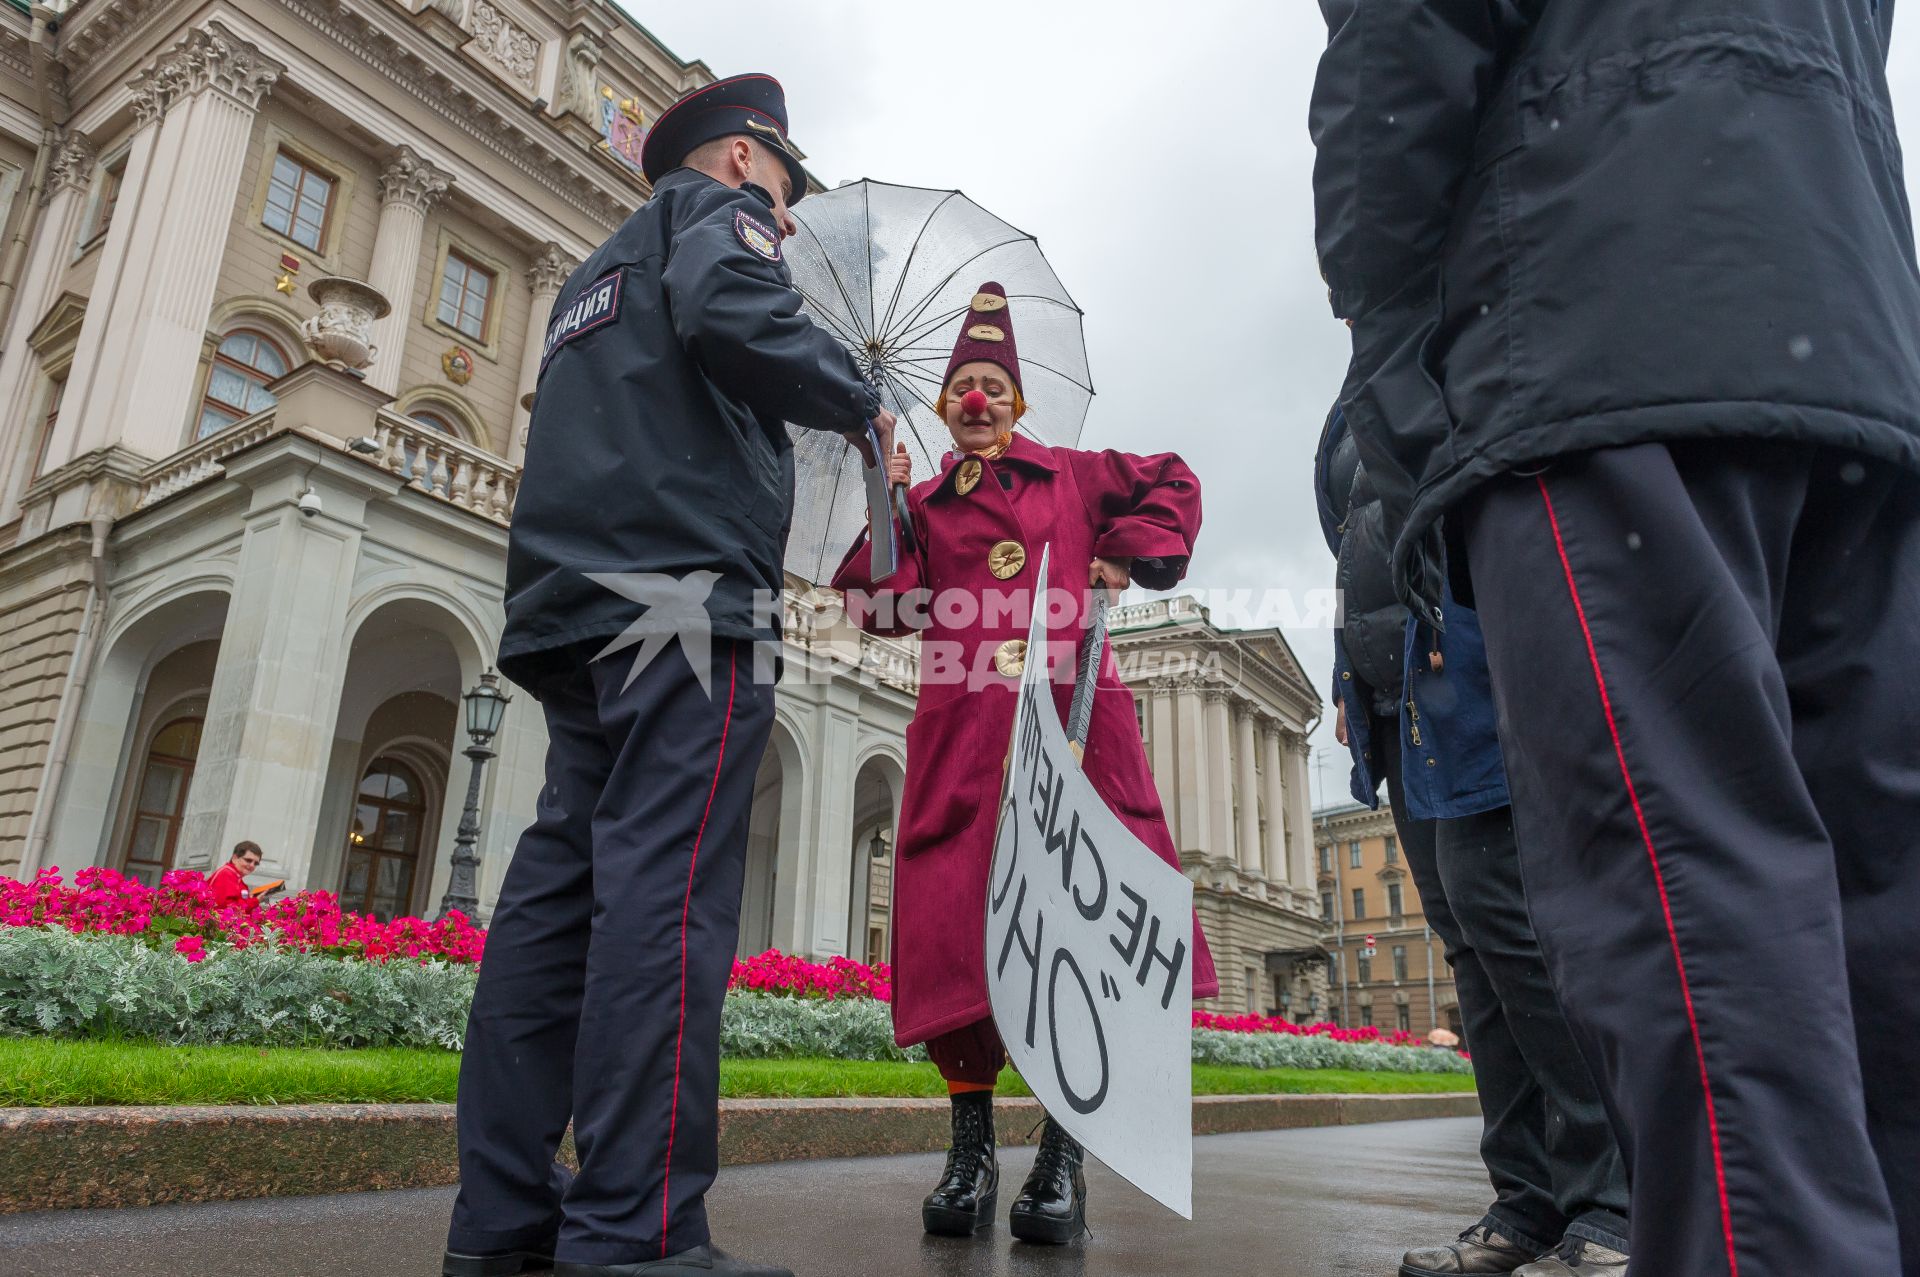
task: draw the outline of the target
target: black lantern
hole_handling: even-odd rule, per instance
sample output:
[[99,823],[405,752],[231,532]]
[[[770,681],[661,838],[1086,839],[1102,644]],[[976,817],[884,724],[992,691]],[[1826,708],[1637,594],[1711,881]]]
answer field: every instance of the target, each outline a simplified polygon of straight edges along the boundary
[[887,850],[887,844],[880,831],[876,828],[869,846],[870,860],[877,861],[885,858]]
[[477,910],[477,839],[480,832],[478,808],[484,764],[495,755],[489,744],[501,727],[506,707],[513,698],[499,689],[499,675],[489,668],[480,675],[478,684],[464,695],[467,730],[473,743],[463,752],[472,762],[469,788],[456,838],[448,887],[440,905],[439,918],[457,909],[471,919]]
[[479,683],[465,694],[467,730],[477,745],[485,746],[498,733],[507,706],[512,698],[499,689],[499,674],[488,668],[479,677]]

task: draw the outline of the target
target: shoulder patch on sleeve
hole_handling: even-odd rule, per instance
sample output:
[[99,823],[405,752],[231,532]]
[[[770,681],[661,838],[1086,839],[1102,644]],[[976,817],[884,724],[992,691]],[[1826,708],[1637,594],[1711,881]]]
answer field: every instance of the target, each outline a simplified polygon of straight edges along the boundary
[[783,257],[779,235],[771,228],[743,210],[735,210],[733,221],[735,234],[747,249],[765,260],[777,262]]
[[577,294],[569,306],[552,320],[546,335],[541,362],[542,370],[562,345],[597,328],[616,321],[620,313],[625,269],[619,268],[589,284]]

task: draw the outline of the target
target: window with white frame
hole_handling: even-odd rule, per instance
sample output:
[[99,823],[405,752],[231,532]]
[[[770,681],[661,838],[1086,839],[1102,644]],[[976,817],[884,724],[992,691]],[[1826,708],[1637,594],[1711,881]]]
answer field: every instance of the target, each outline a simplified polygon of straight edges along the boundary
[[288,358],[278,344],[262,333],[245,327],[230,332],[217,347],[196,427],[195,439],[202,439],[274,404],[276,398],[265,387],[288,371]]
[[282,148],[275,152],[261,220],[263,225],[297,244],[314,251],[324,251],[338,180]]
[[439,322],[474,340],[485,342],[496,281],[494,272],[463,255],[457,250],[449,250],[444,263],[437,314]]

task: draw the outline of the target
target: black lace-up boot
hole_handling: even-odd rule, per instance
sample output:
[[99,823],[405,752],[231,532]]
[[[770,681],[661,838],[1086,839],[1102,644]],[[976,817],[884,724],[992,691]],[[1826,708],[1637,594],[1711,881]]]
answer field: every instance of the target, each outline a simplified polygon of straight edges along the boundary
[[1075,1239],[1085,1228],[1086,1189],[1082,1146],[1049,1117],[1045,1122],[1038,1154],[1022,1189],[1010,1211],[1009,1230],[1019,1240],[1061,1245]]
[[942,1179],[923,1204],[923,1226],[928,1233],[963,1237],[991,1225],[996,1211],[998,1178],[991,1090],[953,1094],[951,1143]]

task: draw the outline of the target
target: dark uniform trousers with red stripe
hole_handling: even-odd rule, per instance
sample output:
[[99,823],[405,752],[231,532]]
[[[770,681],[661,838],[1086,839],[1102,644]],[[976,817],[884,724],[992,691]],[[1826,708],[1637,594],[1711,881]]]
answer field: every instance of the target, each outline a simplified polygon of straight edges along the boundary
[[1920,732],[1920,481],[1886,464],[1811,445],[1740,440],[1633,446],[1565,457],[1539,475],[1503,477],[1462,510],[1475,600],[1484,625],[1530,908],[1568,1019],[1602,1084],[1629,1169],[1634,1277],[1913,1277],[1920,1272]]
[[[709,1241],[703,1198],[716,1175],[720,1013],[736,942],[751,792],[773,717],[773,685],[756,674],[752,644],[714,639],[706,688],[676,642],[662,649],[626,687],[634,648],[593,662],[590,646],[535,688],[549,732],[546,779],[534,821],[518,842],[493,918],[469,1023],[460,1081],[458,1130],[461,1185],[448,1241],[452,1251],[483,1253],[552,1244],[564,1260],[600,1264],[654,1260]],[[570,1119],[580,1168],[570,1187],[556,1180],[551,1164]]]

